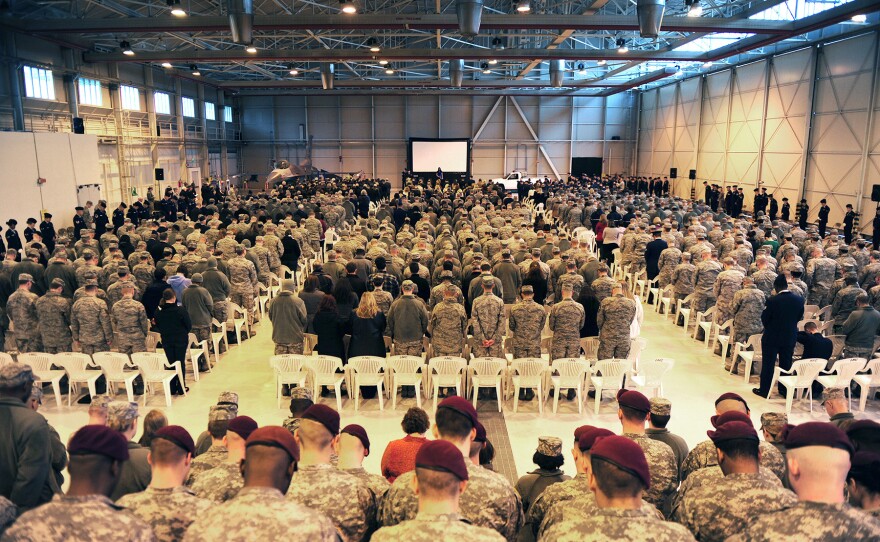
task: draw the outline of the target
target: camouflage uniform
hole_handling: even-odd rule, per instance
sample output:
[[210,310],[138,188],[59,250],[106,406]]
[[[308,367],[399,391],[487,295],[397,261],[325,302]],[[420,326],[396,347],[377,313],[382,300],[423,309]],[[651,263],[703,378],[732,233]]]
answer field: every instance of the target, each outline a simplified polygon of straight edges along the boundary
[[1,537],[6,528],[14,522],[17,516],[17,507],[9,500],[6,497],[0,496],[0,537]]
[[275,488],[261,487],[243,488],[236,497],[220,505],[214,507],[199,517],[188,529],[185,537],[188,542],[250,542],[254,540],[269,540],[277,538],[279,533],[286,532],[294,533],[298,540],[313,542],[334,542],[338,540],[338,534],[332,522],[323,514],[299,504],[286,500],[283,494]]
[[875,541],[880,539],[880,522],[873,517],[845,503],[833,504],[808,501],[802,501],[781,510],[761,515],[751,520],[740,533],[728,539],[732,542],[750,542],[788,540],[807,541],[844,541],[848,542]]
[[138,301],[124,298],[116,303],[110,311],[111,323],[116,335],[116,346],[120,353],[129,354],[146,351],[146,337],[149,330],[149,322],[146,315],[144,306]]
[[125,495],[117,501],[117,505],[122,506],[147,523],[152,528],[158,542],[174,542],[182,540],[187,528],[198,517],[214,506],[212,502],[195,496],[193,492],[186,487],[181,486],[174,488],[157,488],[149,487],[142,492]]
[[764,293],[765,297],[769,298],[772,294],[773,287],[777,274],[773,271],[767,268],[756,271],[756,272],[751,275],[756,287]]
[[[509,542],[515,541],[523,520],[521,500],[509,482],[501,475],[466,461],[469,478],[468,484],[460,499],[460,508],[464,518],[474,525],[490,528],[498,532]],[[380,524],[385,527],[396,525],[417,516],[418,500],[411,487],[414,470],[400,475],[385,494],[380,513]]]
[[586,540],[612,540],[622,542],[632,542],[650,540],[654,542],[674,542],[694,540],[692,535],[681,525],[665,521],[642,509],[638,510],[605,508],[597,510],[594,515],[565,520],[548,529],[542,540],[561,542],[580,542]]
[[573,299],[578,299],[583,286],[584,280],[582,276],[576,272],[566,273],[560,276],[556,284],[556,288],[555,293],[557,302],[561,300],[562,298],[561,292],[564,285],[570,284],[572,288],[572,295]]
[[74,496],[55,495],[51,502],[22,514],[13,526],[6,531],[3,538],[4,542],[21,542],[38,540],[46,542],[52,541],[75,540],[85,542],[104,540],[139,542],[153,542],[155,538],[149,526],[130,512],[117,506],[108,498],[102,495]]
[[357,478],[372,491],[375,497],[377,515],[380,508],[382,499],[384,495],[390,487],[388,480],[383,476],[367,472],[364,467],[354,467],[340,470]]
[[636,314],[636,306],[634,301],[626,298],[621,293],[607,299],[601,302],[597,317],[597,322],[600,330],[599,335],[600,342],[597,356],[600,360],[612,358],[627,358],[630,348],[630,327]]
[[[504,318],[504,304],[502,299],[491,293],[485,293],[474,300],[472,309],[473,329],[473,335],[475,343],[474,353],[476,357],[503,357],[503,351],[502,336],[505,331]],[[489,347],[482,346],[482,341],[494,339],[495,343]]]
[[[681,468],[681,479],[685,480],[692,473],[698,470],[718,465],[716,448],[712,440],[705,440],[700,443],[689,452]],[[772,444],[761,440],[759,447],[761,454],[760,464],[762,468],[769,470],[782,481],[785,475],[785,462],[780,452]]]
[[[513,354],[513,359],[535,357],[541,357],[541,335],[547,318],[547,314],[544,308],[532,299],[527,300],[523,299],[512,307],[510,311],[508,323],[512,340]],[[556,305],[552,308],[556,311]]]
[[329,464],[301,466],[293,477],[286,498],[325,514],[334,522],[344,541],[349,542],[367,540],[376,527],[377,510],[375,497],[371,489],[359,479],[335,468]]
[[709,259],[701,262],[696,266],[696,270],[694,286],[694,295],[692,305],[692,309],[696,312],[704,312],[715,302],[714,291],[714,285],[717,277],[722,270],[722,266],[717,261]]
[[715,323],[721,324],[734,317],[733,304],[733,299],[735,294],[742,288],[743,274],[739,271],[733,269],[729,269],[719,273],[716,279],[713,292],[716,299]]
[[228,461],[228,451],[225,446],[212,444],[207,451],[199,455],[192,460],[190,470],[187,478],[186,485],[191,487],[196,479],[200,474],[220,466]]
[[833,260],[823,256],[808,260],[804,277],[810,289],[808,298],[806,304],[816,305],[823,307],[830,305],[833,301],[831,293],[838,267],[837,263]]
[[39,320],[39,327],[42,337],[43,351],[53,354],[72,351],[72,339],[70,324],[72,302],[58,293],[50,291],[36,301],[35,307]]
[[599,302],[610,296],[616,283],[615,280],[608,276],[600,276],[593,281],[592,286],[596,294],[596,296]]
[[856,299],[859,295],[868,293],[857,285],[846,286],[840,290],[834,298],[832,306],[832,312],[835,328],[842,326],[849,316],[856,308]]
[[643,434],[629,433],[624,433],[623,436],[636,442],[643,450],[648,464],[651,477],[650,487],[644,494],[643,499],[662,510],[677,488],[679,480],[678,465],[671,447],[664,443],[650,438]]
[[[558,523],[596,515],[600,510],[596,502],[595,495],[590,493],[580,498],[563,501],[554,506],[550,507],[544,517],[539,529],[537,539],[540,540],[551,540],[544,535],[549,529]],[[653,515],[658,519],[664,519],[662,515],[655,506],[643,500],[641,510],[649,515]]]
[[660,271],[657,278],[659,287],[664,288],[673,283],[673,275],[676,268],[681,262],[681,251],[673,246],[668,247],[661,252],[658,264]]
[[763,329],[763,325],[761,321],[761,315],[764,309],[766,300],[764,294],[754,284],[736,292],[733,298],[732,308],[733,318],[733,328],[731,335],[733,342],[740,342],[745,343],[751,335],[761,333]]
[[138,300],[141,298],[142,292],[138,287],[136,282],[130,274],[123,280],[119,280],[108,287],[107,291],[107,295],[111,308],[120,300],[123,298],[122,289],[123,285],[128,285],[134,288],[134,292],[133,299]]
[[257,277],[256,270],[252,262],[240,255],[229,260],[228,264],[229,272],[229,279],[231,286],[231,293],[230,300],[244,309],[249,315],[253,312],[254,306],[254,297],[257,292]]
[[141,263],[134,266],[131,273],[134,278],[139,289],[143,293],[153,280],[155,270],[154,266],[148,263]]
[[42,350],[39,320],[36,305],[38,297],[35,293],[22,289],[18,289],[7,299],[6,312],[14,327],[18,352],[38,352]]
[[470,542],[493,542],[505,540],[502,536],[489,528],[472,525],[459,514],[436,514],[418,513],[414,519],[405,521],[397,525],[383,528],[376,532],[372,538],[372,542],[396,542],[404,540],[411,542],[433,542],[439,540],[466,540]]
[[443,299],[433,310],[430,316],[428,330],[431,335],[431,343],[434,356],[461,356],[463,349],[463,341],[467,334],[467,316],[462,305],[450,299]]
[[74,341],[79,342],[83,353],[90,355],[101,351],[108,351],[113,337],[111,322],[106,303],[102,300],[93,296],[86,296],[74,302],[71,313],[71,327]]
[[238,244],[234,237],[227,236],[221,239],[216,242],[216,251],[223,260],[228,261],[236,256],[235,250]]
[[783,488],[777,478],[770,479],[759,473],[733,473],[718,479],[713,478],[711,484],[706,484],[689,489],[678,507],[676,520],[686,527],[702,542],[720,542],[742,530],[751,519],[762,514],[775,511],[794,505],[798,498],[790,491]]
[[198,496],[216,503],[223,503],[235,497],[242,488],[244,482],[240,470],[240,466],[238,462],[233,463],[228,461],[218,466],[203,472],[194,481],[191,486],[192,491]]
[[522,530],[531,535],[532,540],[537,534],[545,519],[551,512],[567,502],[582,502],[594,498],[589,488],[589,480],[587,475],[583,473],[578,473],[572,479],[550,485],[539,495],[529,507],[525,517],[525,523]]
[[584,323],[585,313],[583,306],[571,299],[565,299],[560,301],[553,306],[549,315],[549,326],[553,333],[551,352],[551,360],[563,358],[579,357],[580,351],[580,330]]
[[696,268],[691,262],[678,264],[673,272],[672,280],[674,296],[676,300],[682,300],[689,295],[693,293],[695,285],[696,272]]

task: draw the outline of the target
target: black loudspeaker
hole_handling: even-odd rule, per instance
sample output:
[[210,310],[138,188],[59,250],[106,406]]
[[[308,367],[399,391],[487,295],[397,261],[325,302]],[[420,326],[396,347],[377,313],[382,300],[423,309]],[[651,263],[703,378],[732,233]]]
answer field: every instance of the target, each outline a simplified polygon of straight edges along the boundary
[[161,137],[161,128],[162,127],[158,126],[156,128],[156,135],[157,137]]
[[155,171],[155,180],[158,181],[163,181],[164,179],[164,169],[162,168],[156,168]]
[[690,171],[689,169],[689,179],[692,180],[696,180],[696,173],[697,173],[695,169],[691,169]]
[[79,117],[73,117],[72,121],[73,133],[78,134],[84,134],[85,132],[84,122],[83,118]]
[[880,185],[876,184],[872,186],[871,201],[876,202],[880,202]]
[[669,177],[674,179],[677,178],[677,168],[670,168],[670,170]]
[[621,139],[622,138],[618,135],[614,135],[616,136],[612,136],[611,139],[613,141],[620,141]]

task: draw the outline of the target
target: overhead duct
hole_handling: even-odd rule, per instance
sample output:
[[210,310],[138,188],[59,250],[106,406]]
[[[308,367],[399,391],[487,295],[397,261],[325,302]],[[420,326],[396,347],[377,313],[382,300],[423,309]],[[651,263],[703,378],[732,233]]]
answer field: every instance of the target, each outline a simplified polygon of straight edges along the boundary
[[456,10],[460,33],[464,36],[469,37],[475,36],[479,33],[483,3],[483,0],[456,0]]
[[323,63],[321,66],[321,76],[322,86],[324,90],[332,90],[334,87],[334,75],[335,67],[333,63]]
[[233,41],[237,44],[241,44],[250,45],[253,40],[254,14],[253,9],[253,0],[228,0],[228,10],[229,22]]
[[552,87],[559,87],[563,86],[565,70],[565,60],[550,60],[550,79]]
[[460,59],[458,60],[450,60],[448,65],[449,67],[449,72],[450,86],[457,88],[461,88],[463,81],[463,73],[464,61]]
[[665,8],[665,0],[637,0],[637,14],[640,33],[641,37],[658,37]]

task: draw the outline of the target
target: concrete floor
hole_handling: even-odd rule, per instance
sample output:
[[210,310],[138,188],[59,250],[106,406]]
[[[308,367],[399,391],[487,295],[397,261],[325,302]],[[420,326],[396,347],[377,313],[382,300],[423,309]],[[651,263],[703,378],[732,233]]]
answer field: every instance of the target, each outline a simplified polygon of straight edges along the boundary
[[[751,392],[758,378],[745,385],[742,375],[733,377],[724,370],[719,356],[712,355],[699,343],[686,336],[683,330],[646,307],[642,335],[649,342],[641,359],[662,357],[675,359],[675,366],[665,379],[664,394],[673,402],[672,419],[669,429],[685,438],[690,447],[705,439],[716,396],[728,391],[738,392],[748,401],[756,426],[763,411],[784,411],[784,399],[774,395],[771,401],[754,396]],[[280,424],[287,415],[286,405],[277,409],[273,374],[267,361],[273,353],[270,322],[256,325],[257,335],[240,346],[233,345],[210,374],[203,374],[200,383],[189,381],[190,391],[187,397],[175,397],[171,408],[166,409],[163,395],[151,395],[141,415],[154,408],[165,411],[171,423],[185,426],[195,437],[206,428],[208,410],[222,390],[233,390],[240,394],[240,414],[251,416],[261,425]],[[562,437],[567,460],[564,471],[574,474],[569,455],[574,428],[585,423],[619,431],[616,403],[606,394],[599,416],[594,416],[592,400],[587,400],[583,415],[578,415],[576,403],[561,400],[558,414],[552,414],[552,402],[548,402],[543,415],[538,415],[536,402],[521,402],[519,412],[514,414],[511,401],[504,403],[503,424],[493,423],[488,436],[506,426],[517,475],[521,475],[535,467],[531,461],[539,435],[553,435]],[[365,462],[366,469],[378,473],[382,453],[388,441],[403,437],[399,422],[407,407],[415,404],[415,399],[398,400],[397,410],[391,410],[389,400],[383,413],[379,411],[377,399],[362,402],[360,411],[355,413],[353,401],[343,396],[342,424],[359,423],[367,429],[374,448]],[[47,393],[41,412],[65,440],[87,420],[86,406],[77,406],[57,408],[53,396]],[[815,400],[811,414],[808,401],[795,402],[789,423],[828,419],[819,401]],[[880,401],[869,401],[865,416],[880,420]],[[497,411],[496,402],[479,402],[478,411]],[[331,397],[322,401],[335,407],[335,400]],[[505,474],[511,475],[509,465],[504,465]],[[423,404],[430,413],[431,401]],[[124,400],[124,393],[116,397]]]

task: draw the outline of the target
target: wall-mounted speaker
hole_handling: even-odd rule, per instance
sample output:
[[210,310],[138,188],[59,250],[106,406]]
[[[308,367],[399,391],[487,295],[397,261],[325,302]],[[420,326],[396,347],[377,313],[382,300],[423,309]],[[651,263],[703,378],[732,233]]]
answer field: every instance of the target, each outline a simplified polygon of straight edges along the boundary
[[692,180],[696,180],[697,176],[697,173],[695,169],[691,169],[690,171],[689,169],[689,179]]
[[674,179],[677,178],[677,168],[670,168],[669,177]]
[[84,134],[85,132],[84,122],[83,118],[79,117],[72,117],[72,123],[73,133],[78,134]]
[[871,201],[876,202],[880,202],[880,185],[876,184],[874,184],[872,188]]
[[155,180],[158,181],[163,181],[164,179],[164,168],[156,168],[155,171]]

